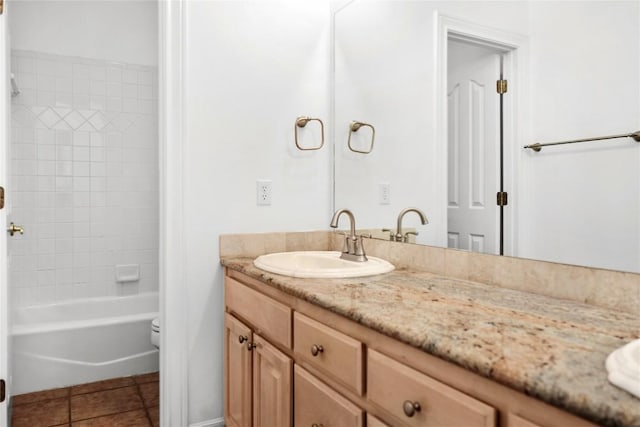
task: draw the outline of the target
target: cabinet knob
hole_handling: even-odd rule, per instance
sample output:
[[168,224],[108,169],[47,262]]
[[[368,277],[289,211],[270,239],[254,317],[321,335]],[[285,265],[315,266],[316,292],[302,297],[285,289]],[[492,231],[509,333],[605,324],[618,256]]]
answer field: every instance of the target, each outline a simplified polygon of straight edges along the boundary
[[313,423],[311,427],[324,427],[323,424],[321,424]]
[[412,402],[408,400],[407,400],[403,402],[403,408],[404,414],[408,417],[412,417],[414,416],[416,412],[420,412],[421,410],[421,406],[419,402]]
[[314,344],[311,347],[311,353],[314,357],[318,356],[318,354],[323,352],[324,350],[323,346],[322,345],[318,345]]
[[256,344],[251,342],[247,342],[247,349],[248,351],[252,351],[253,349],[257,347],[257,345]]
[[246,341],[248,341],[248,338],[249,337],[245,336],[240,335],[238,339],[240,344],[242,344]]

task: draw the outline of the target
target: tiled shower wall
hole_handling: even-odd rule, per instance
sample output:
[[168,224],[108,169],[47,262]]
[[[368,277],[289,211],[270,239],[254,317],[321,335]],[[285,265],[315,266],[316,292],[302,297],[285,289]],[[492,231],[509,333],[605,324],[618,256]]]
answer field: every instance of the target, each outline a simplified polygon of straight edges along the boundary
[[[12,201],[9,220],[24,227],[26,233],[9,238],[10,290],[13,307],[57,302],[92,297],[127,295],[158,291],[158,186],[157,69],[152,67],[13,50],[11,67],[21,91],[12,101],[12,133],[9,192]],[[115,281],[115,267],[119,264],[140,264],[140,281],[122,284]]]

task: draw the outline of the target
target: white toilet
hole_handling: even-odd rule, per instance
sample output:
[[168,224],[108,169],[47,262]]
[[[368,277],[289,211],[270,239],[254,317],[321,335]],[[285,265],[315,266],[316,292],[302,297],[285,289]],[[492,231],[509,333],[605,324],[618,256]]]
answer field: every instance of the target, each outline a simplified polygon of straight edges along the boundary
[[160,325],[159,318],[154,318],[151,323],[151,342],[155,347],[159,349],[160,339]]

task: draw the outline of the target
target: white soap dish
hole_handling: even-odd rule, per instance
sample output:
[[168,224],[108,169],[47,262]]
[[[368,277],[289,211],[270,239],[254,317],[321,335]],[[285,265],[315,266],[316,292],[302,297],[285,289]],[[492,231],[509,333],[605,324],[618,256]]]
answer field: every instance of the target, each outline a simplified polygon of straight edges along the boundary
[[137,282],[140,279],[139,264],[128,264],[126,265],[116,265],[115,270],[116,282],[121,283]]

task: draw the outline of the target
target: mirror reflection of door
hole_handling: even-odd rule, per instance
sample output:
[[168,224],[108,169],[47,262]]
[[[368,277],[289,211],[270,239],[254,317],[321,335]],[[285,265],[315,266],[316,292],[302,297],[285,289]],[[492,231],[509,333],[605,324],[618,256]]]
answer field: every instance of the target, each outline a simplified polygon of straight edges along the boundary
[[449,39],[448,44],[448,195],[448,247],[492,254],[499,254],[500,231],[499,209],[495,202],[500,183],[500,98],[496,90],[496,82],[501,77],[501,52],[495,48],[467,42]]

